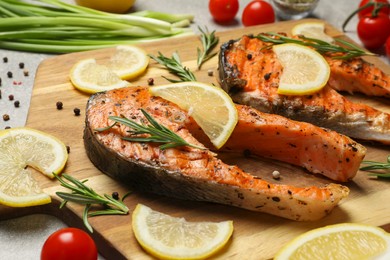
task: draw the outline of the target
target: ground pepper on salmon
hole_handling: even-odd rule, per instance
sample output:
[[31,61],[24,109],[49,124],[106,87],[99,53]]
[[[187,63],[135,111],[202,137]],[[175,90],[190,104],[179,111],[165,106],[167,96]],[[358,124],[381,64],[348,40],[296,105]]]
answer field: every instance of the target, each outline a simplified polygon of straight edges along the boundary
[[[161,150],[157,144],[125,141],[121,138],[128,135],[128,128],[121,124],[103,132],[96,132],[95,129],[107,127],[113,123],[108,118],[113,115],[123,116],[140,122],[143,118],[140,108],[145,109],[156,121],[174,131],[189,143],[201,146],[209,146],[205,136],[188,113],[172,103],[158,97],[152,97],[146,87],[131,87],[98,93],[90,97],[87,107],[84,140],[87,154],[95,166],[108,175],[125,183],[137,190],[182,199],[213,202],[271,214],[299,221],[317,220],[329,214],[340,201],[348,195],[349,189],[343,185],[331,183],[323,186],[298,187],[291,185],[271,183],[245,172],[236,165],[228,165],[216,157],[215,152],[185,146]],[[314,172],[318,167],[318,158],[338,154],[344,165],[359,165],[364,155],[366,149],[348,138],[304,123],[290,121],[279,116],[264,114],[252,108],[238,105],[240,121],[230,139],[223,149],[248,149],[239,144],[245,131],[250,131],[262,136],[259,132],[270,133],[266,128],[270,128],[276,137],[287,140],[286,132],[296,133],[308,131],[306,135],[296,135],[297,142],[287,141],[287,146],[291,149],[301,148],[302,152],[288,159]],[[328,154],[324,150],[318,149],[319,157],[303,158],[306,149],[310,149],[310,142],[300,145],[306,139],[310,139],[320,147],[326,142],[334,151]],[[336,163],[324,163],[334,168],[334,172],[347,180],[353,177],[357,170],[345,172],[350,166],[343,169]],[[266,152],[273,153],[276,160],[282,149],[272,149],[273,141],[262,144],[270,149],[250,147],[251,152],[258,153]],[[274,127],[280,128],[279,135],[275,134]],[[325,172],[330,169],[322,169],[319,173]],[[315,127],[315,134],[311,133]]]

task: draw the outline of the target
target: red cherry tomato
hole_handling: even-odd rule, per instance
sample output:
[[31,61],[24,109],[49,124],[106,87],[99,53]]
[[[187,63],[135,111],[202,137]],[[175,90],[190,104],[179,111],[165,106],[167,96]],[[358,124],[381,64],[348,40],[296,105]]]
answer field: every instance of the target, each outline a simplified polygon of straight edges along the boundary
[[359,38],[366,48],[371,49],[376,49],[381,47],[385,44],[386,40],[390,34],[390,19],[388,15],[383,14],[379,13],[377,17],[365,16],[358,22],[357,29],[358,36]]
[[[367,15],[370,15],[374,8],[374,6],[370,6],[370,7],[364,9],[359,12],[358,15],[359,19],[360,19]],[[389,3],[388,0],[362,0],[359,5],[359,8],[363,7],[365,5],[370,2],[387,3]],[[388,7],[382,7],[379,12],[385,14],[389,15],[390,13],[390,8]]]
[[386,41],[385,47],[386,53],[388,58],[390,59],[390,36],[389,36]]
[[215,21],[222,23],[228,22],[233,20],[235,17],[239,9],[239,4],[238,0],[210,0],[209,3],[209,10],[211,14]]
[[80,229],[74,228],[64,228],[55,232],[48,237],[44,244],[42,248],[41,255],[41,260],[70,260],[68,259],[77,260],[97,260],[97,249],[95,244],[93,240],[87,233]]
[[268,23],[271,23],[275,21],[275,13],[273,7],[267,2],[260,0],[257,0],[250,2],[245,8],[242,15],[242,22],[244,26],[250,26]]

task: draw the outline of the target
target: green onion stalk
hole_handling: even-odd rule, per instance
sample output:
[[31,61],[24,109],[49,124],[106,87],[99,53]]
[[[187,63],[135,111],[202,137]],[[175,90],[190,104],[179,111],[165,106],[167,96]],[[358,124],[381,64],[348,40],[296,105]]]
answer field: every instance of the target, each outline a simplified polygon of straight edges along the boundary
[[184,36],[193,34],[189,26],[193,20],[193,15],[187,14],[170,14],[152,11],[144,11],[125,14],[116,14],[100,11],[85,7],[65,3],[59,0],[35,0],[27,2],[26,0],[0,0],[0,48],[33,52],[60,53],[66,53],[111,47],[120,44],[135,44],[159,40],[164,38]]

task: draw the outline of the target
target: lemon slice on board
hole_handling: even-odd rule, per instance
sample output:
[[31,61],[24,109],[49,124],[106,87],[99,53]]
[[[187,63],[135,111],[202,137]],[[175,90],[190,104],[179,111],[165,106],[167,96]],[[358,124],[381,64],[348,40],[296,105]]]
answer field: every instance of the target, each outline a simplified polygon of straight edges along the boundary
[[297,237],[283,247],[277,254],[274,259],[277,260],[283,260],[287,259],[292,260],[319,259],[317,260],[340,259],[346,260],[365,259],[390,259],[390,234],[377,227],[362,224],[348,223],[331,225],[309,231]]
[[236,107],[228,94],[220,88],[200,82],[183,82],[165,85],[155,86],[148,88],[153,95],[159,96],[176,104],[183,109],[189,112],[189,113],[194,119],[210,139],[213,144],[216,148],[220,148],[227,141],[234,129],[238,121],[238,116]]
[[283,67],[283,71],[280,79],[278,91],[279,94],[292,95],[306,95],[314,93],[322,89],[327,84],[330,74],[330,67],[326,60],[316,51],[308,47],[291,43],[285,43],[287,44],[274,45],[273,50],[277,56],[277,58]]
[[112,89],[125,87],[130,85],[130,83],[121,79],[120,77],[106,66],[97,64],[95,59],[85,59],[76,63],[72,68],[70,74],[70,79],[75,88],[81,91],[92,94],[97,92],[104,91]]
[[329,43],[334,43],[334,39],[330,36],[325,33],[325,24],[322,22],[303,22],[305,23],[300,23],[296,25],[292,28],[292,35],[304,35],[305,37],[318,39]]
[[149,63],[149,57],[146,52],[142,49],[138,47],[130,45],[121,45],[116,47],[116,51],[109,61],[107,65],[111,71],[112,71],[116,74],[122,79],[126,80],[130,80],[139,76],[146,70]]
[[137,240],[144,249],[151,254],[160,259],[204,259],[219,251],[227,243],[233,232],[233,221],[213,222],[188,222],[183,218],[177,218],[155,211],[144,205],[138,203],[132,215],[132,225],[135,236]]
[[50,196],[44,193],[40,188],[36,180],[33,179],[31,170],[28,167],[32,167],[50,178],[54,177],[53,173],[57,174],[61,172],[65,165],[68,158],[66,146],[59,140],[53,136],[40,131],[28,128],[13,128],[0,131],[0,204],[15,207],[21,207],[45,204],[51,201]]

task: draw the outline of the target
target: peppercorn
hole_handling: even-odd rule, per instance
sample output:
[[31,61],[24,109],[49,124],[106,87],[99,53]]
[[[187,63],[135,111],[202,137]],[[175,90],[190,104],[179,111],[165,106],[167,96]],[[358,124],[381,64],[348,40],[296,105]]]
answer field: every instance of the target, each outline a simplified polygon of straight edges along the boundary
[[8,96],[8,97],[10,101],[14,100],[14,96],[12,94]]
[[24,70],[24,72],[23,70],[24,76],[29,76],[29,71],[28,70]]
[[63,103],[61,101],[57,101],[59,102],[56,102],[56,106],[58,110],[64,109],[63,108]]
[[3,120],[6,121],[7,121],[11,118],[10,117],[8,114],[4,114],[3,116]]
[[0,86],[2,86],[2,79],[0,77]]
[[7,57],[3,57],[3,62],[6,63],[8,62],[8,58]]
[[10,126],[6,126],[5,129],[10,129],[11,127]]
[[24,63],[22,62],[19,63],[19,68],[22,69],[24,68]]
[[68,155],[70,152],[70,146],[67,145],[66,148]]
[[248,53],[250,54],[247,54],[247,59],[250,60],[252,59],[252,54]]
[[73,109],[75,116],[79,116],[80,114],[80,109],[79,108],[75,108]]
[[2,93],[0,89],[0,100],[2,97]]
[[214,74],[213,70],[209,69],[208,72],[208,76],[213,76],[213,72]]
[[114,192],[113,191],[112,196],[115,200],[119,200],[119,193],[118,192]]
[[15,108],[16,107],[19,107],[20,105],[20,101],[16,100],[14,103]]
[[8,78],[12,78],[13,77],[13,73],[10,71],[8,71],[7,74]]
[[154,79],[152,78],[148,78],[147,83],[148,81],[148,85],[154,85]]

